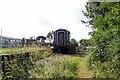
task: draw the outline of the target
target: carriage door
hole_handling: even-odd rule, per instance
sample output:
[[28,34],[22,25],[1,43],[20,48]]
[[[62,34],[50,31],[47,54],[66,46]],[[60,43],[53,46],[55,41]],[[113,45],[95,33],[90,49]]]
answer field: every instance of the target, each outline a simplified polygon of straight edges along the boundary
[[60,46],[64,46],[64,32],[58,32],[58,45]]

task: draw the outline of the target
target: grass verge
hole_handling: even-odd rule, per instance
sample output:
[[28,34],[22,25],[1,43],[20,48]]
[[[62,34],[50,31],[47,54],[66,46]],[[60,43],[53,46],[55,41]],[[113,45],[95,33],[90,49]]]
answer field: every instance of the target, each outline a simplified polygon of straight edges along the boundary
[[31,78],[59,78],[63,77],[68,78],[76,78],[76,70],[77,70],[80,59],[79,57],[74,57],[67,55],[63,55],[57,54],[48,58],[46,58],[42,60],[37,61],[35,65],[34,69],[33,69],[29,72],[31,72]]
[[79,69],[78,67],[77,74],[77,78],[93,78],[93,72],[90,70],[89,70],[88,66],[89,62],[88,64],[88,59],[89,55],[87,54],[82,54],[82,56],[80,58]]

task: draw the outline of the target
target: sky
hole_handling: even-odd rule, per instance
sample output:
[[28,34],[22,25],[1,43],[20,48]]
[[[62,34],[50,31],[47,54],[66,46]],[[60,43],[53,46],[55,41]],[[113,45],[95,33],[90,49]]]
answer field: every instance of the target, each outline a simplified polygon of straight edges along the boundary
[[41,36],[46,36],[48,32],[53,30],[54,31],[60,28],[69,30],[71,33],[71,38],[75,38],[77,41],[81,39],[88,39],[90,36],[88,34],[91,30],[90,28],[86,27],[86,25],[81,23],[81,20],[87,20],[85,16],[83,15],[82,10],[86,11],[85,10],[85,5],[88,0],[0,0],[0,28],[2,28],[2,35],[5,36],[17,38],[24,38],[22,37],[28,38],[34,36],[34,37]]

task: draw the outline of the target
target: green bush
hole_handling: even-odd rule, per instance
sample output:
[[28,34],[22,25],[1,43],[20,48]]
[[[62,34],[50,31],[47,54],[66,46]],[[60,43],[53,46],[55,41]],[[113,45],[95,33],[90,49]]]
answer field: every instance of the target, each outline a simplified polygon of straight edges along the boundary
[[32,68],[33,65],[30,58],[29,53],[19,53],[21,54],[16,54],[2,55],[3,62],[2,65],[3,66],[2,79],[15,79],[16,80],[21,79],[25,79],[29,78],[30,74],[28,71]]
[[90,66],[90,67],[94,72],[94,77],[99,78],[120,78],[120,36],[119,32],[120,20],[120,6],[119,2],[88,2],[86,6],[86,10],[88,10],[84,13],[87,18],[89,18],[89,20],[88,22],[91,26],[93,30],[91,33],[92,39],[91,37],[91,42],[94,44],[91,44],[91,55],[89,60]]
[[[2,57],[4,60],[2,65],[6,66],[4,67],[4,71],[3,72],[0,70],[1,72],[0,72],[1,76],[0,77],[2,77],[4,79],[13,79],[17,80],[20,79],[24,79],[22,80],[29,78],[31,74],[30,71],[31,69],[35,67],[34,65],[36,61],[40,60],[41,59],[45,59],[43,58],[48,57],[52,55],[52,53],[50,49],[44,47],[40,47],[40,48],[35,46],[33,47],[26,47],[25,49],[23,48],[22,47],[22,51],[19,50],[21,50],[19,47],[18,49],[16,48],[15,47],[16,50],[13,49],[15,48],[11,48],[12,49],[12,53],[10,49],[6,49],[8,48],[2,50],[3,53],[7,53],[5,54],[1,54],[3,55]],[[21,53],[17,54],[19,51],[21,52]],[[24,52],[26,51],[31,51],[29,52]],[[1,73],[2,72],[2,74]]]

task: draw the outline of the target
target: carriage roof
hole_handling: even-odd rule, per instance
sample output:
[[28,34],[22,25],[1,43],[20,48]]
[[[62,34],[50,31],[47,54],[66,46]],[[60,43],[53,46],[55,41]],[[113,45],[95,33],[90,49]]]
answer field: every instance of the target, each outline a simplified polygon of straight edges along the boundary
[[54,32],[61,31],[68,31],[69,35],[70,33],[71,32],[66,29],[58,29]]

